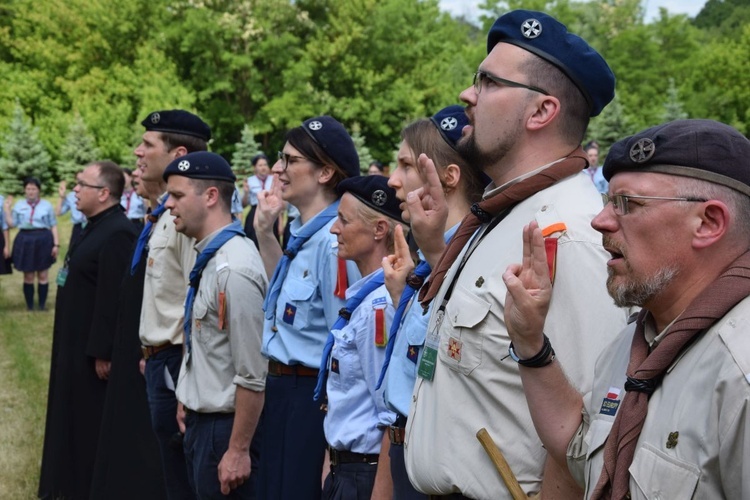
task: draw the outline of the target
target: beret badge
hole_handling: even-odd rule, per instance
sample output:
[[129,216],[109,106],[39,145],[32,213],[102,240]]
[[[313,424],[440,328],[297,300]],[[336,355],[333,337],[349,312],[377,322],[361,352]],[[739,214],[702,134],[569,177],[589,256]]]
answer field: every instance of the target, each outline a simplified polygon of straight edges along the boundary
[[371,198],[372,202],[377,206],[382,207],[387,201],[387,194],[382,190],[377,190],[373,192]]
[[655,152],[655,144],[650,138],[641,138],[631,148],[629,152],[629,156],[632,161],[636,163],[642,163],[646,162],[652,158]]
[[521,26],[521,30],[522,34],[525,38],[532,39],[537,38],[542,32],[542,24],[537,20],[532,18],[523,22]]
[[316,121],[311,121],[308,125],[308,127],[312,130],[316,131],[322,129],[323,125],[320,121],[314,120]]
[[440,125],[443,130],[449,131],[454,129],[457,127],[458,123],[457,119],[455,117],[449,116],[451,117],[446,117],[441,121]]
[[183,172],[189,169],[190,168],[190,164],[189,161],[184,160],[178,163],[178,169]]
[[156,112],[151,115],[150,120],[153,124],[155,124],[159,123],[160,119],[160,114],[157,112]]

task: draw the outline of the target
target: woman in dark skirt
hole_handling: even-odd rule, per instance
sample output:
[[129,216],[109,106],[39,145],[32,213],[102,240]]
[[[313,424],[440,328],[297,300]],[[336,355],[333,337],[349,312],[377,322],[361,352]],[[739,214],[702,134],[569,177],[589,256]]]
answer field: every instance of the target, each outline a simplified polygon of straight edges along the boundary
[[5,274],[9,274],[12,272],[10,260],[10,245],[9,228],[5,216],[4,197],[0,194],[0,249],[3,253],[0,257],[0,275]]
[[11,227],[17,227],[19,231],[14,241],[12,256],[13,264],[16,269],[24,273],[23,291],[28,310],[33,310],[34,300],[34,288],[35,274],[38,285],[39,309],[45,310],[48,288],[48,270],[55,261],[59,251],[59,239],[57,229],[57,223],[53,206],[47,201],[40,198],[41,190],[41,185],[38,179],[29,176],[24,182],[25,199],[19,200],[10,210],[11,198],[5,200],[4,209],[6,223]]

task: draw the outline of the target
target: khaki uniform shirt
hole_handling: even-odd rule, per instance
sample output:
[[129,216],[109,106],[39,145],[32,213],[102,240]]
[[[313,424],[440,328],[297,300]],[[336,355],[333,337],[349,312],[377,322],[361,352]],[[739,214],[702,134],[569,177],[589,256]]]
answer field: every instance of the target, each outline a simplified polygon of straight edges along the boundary
[[[750,498],[750,353],[750,298],[746,298],[728,313],[676,360],[649,401],[648,412],[630,468],[630,491],[633,499],[733,499]],[[636,326],[635,322],[625,330],[597,361],[593,390],[585,398],[584,424],[569,447],[569,467],[578,480],[586,482],[587,498],[598,482],[603,465],[604,446],[623,396],[633,334]]]
[[567,229],[559,236],[553,292],[545,330],[568,377],[577,388],[584,391],[591,386],[594,363],[602,349],[612,341],[609,325],[625,326],[627,317],[626,310],[615,307],[606,290],[608,253],[601,246],[601,235],[590,227],[590,221],[602,208],[602,200],[585,173],[580,173],[544,190],[521,202],[477,245],[457,279],[441,323],[439,308],[470,243],[452,266],[433,304],[428,332],[439,329],[440,345],[434,378],[431,382],[418,377],[412,398],[405,444],[406,466],[411,481],[420,490],[429,494],[459,492],[471,498],[496,500],[511,497],[490,459],[475,436],[478,430],[485,427],[502,451],[525,492],[539,492],[546,453],[535,431],[524,395],[517,364],[508,356],[509,338],[504,322],[505,286],[501,277],[508,264],[522,262],[522,227],[536,218],[542,228],[563,222]]
[[[260,352],[263,324],[263,314],[262,305],[268,283],[260,256],[253,242],[245,237],[235,236],[223,245],[206,265],[194,300],[191,336],[191,354],[184,354],[176,392],[178,400],[191,410],[204,413],[227,413],[235,411],[235,385],[254,391],[264,391],[267,372],[267,361]],[[216,236],[217,232],[203,239],[196,247],[199,252]],[[219,323],[219,311],[222,300],[226,306],[223,329]],[[224,299],[219,298],[223,291]]]
[[168,342],[175,344],[183,344],[183,327],[184,305],[190,272],[195,262],[194,239],[177,232],[173,222],[174,217],[166,210],[154,224],[148,244],[148,250],[144,284],[144,289],[139,334],[142,344],[148,346],[159,346]]

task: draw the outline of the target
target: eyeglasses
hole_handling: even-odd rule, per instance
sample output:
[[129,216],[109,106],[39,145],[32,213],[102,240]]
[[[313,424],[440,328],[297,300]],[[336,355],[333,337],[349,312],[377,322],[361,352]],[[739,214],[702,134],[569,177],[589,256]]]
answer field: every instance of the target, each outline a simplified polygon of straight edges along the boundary
[[487,79],[497,84],[504,85],[508,87],[523,88],[546,95],[550,95],[548,92],[538,87],[524,84],[498,77],[484,71],[478,71],[474,73],[473,84],[476,93],[480,94],[482,89]]
[[309,159],[302,156],[292,155],[283,152],[278,150],[278,158],[282,163],[283,170],[286,171],[289,165],[290,160],[293,161],[304,161]]
[[647,196],[633,195],[617,194],[613,195],[603,194],[602,197],[605,206],[611,202],[616,215],[623,216],[630,213],[629,206],[629,201],[632,199],[643,199],[652,200],[671,201],[694,202],[706,202],[706,199],[695,197],[667,197]]
[[76,183],[79,187],[83,188],[87,188],[102,189],[106,187],[104,186],[89,184],[83,181],[78,180]]

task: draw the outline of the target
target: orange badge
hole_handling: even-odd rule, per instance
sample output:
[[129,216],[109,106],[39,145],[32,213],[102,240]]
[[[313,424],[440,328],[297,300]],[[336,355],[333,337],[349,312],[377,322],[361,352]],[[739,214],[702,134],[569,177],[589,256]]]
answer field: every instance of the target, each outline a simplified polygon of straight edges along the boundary
[[457,361],[461,361],[461,356],[462,342],[450,336],[448,345],[448,349],[447,349],[449,357]]

